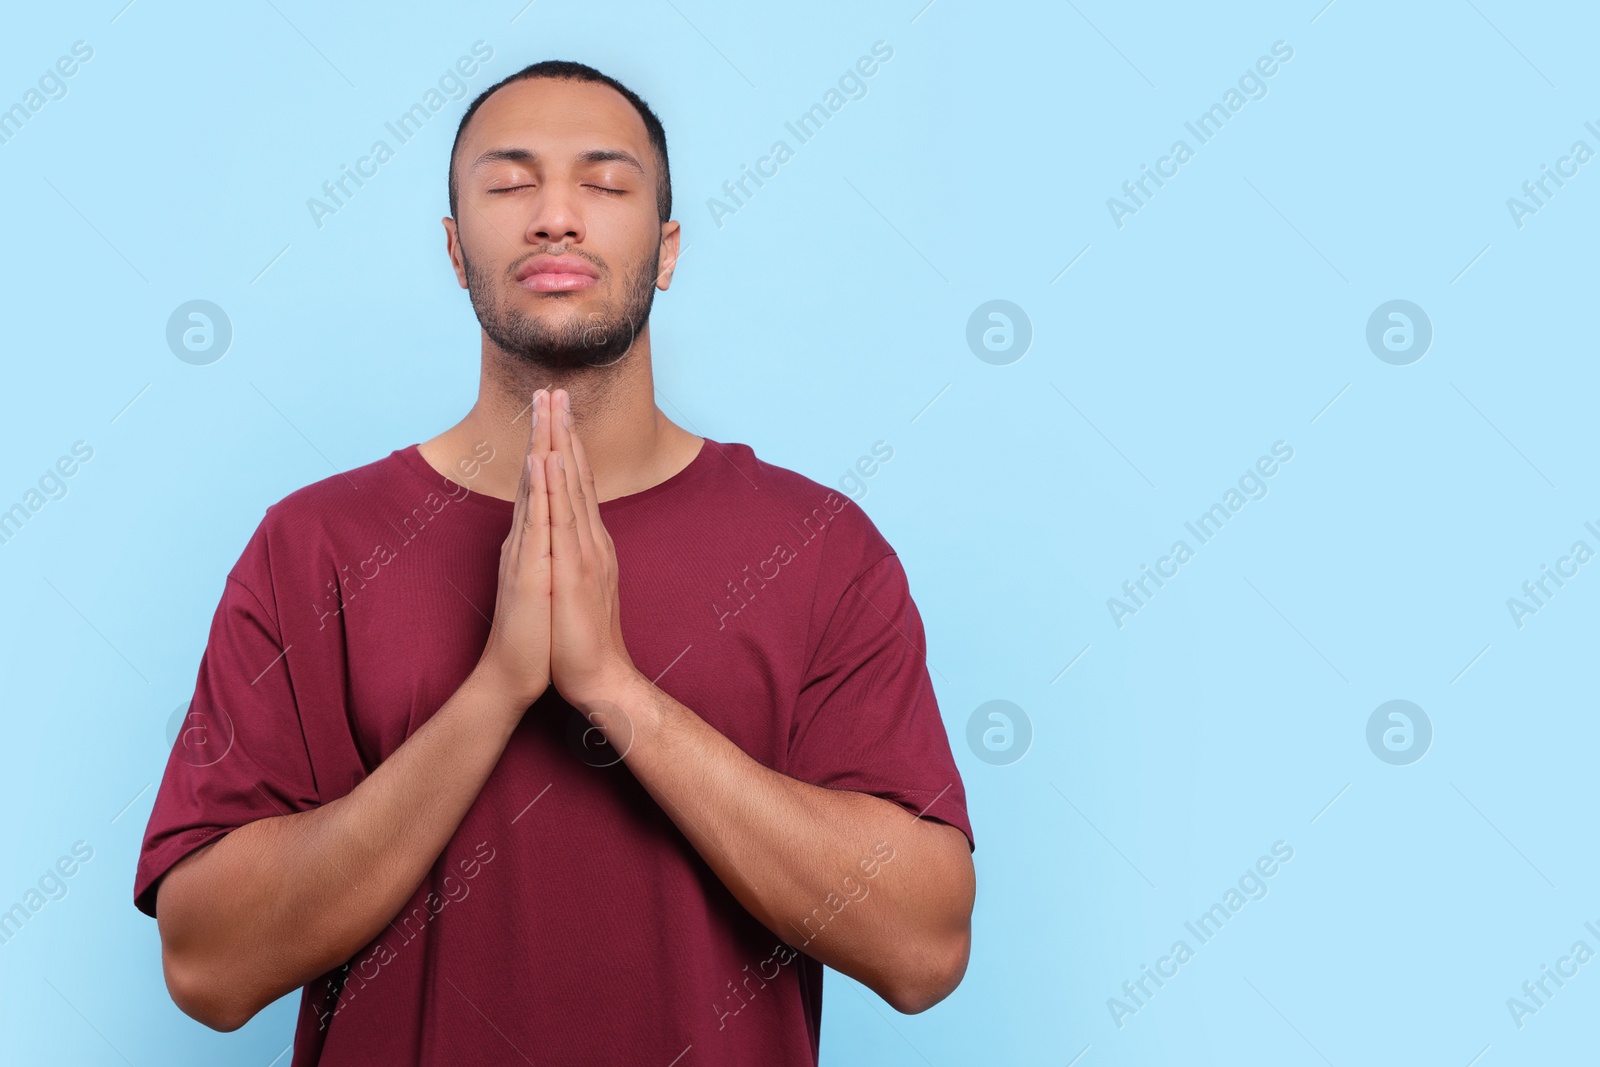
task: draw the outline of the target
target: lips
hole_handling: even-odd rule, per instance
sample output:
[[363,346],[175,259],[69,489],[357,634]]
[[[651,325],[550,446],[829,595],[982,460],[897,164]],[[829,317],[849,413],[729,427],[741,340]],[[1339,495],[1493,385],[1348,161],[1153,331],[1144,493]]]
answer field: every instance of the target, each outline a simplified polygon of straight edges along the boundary
[[518,282],[523,288],[537,292],[553,292],[585,289],[598,283],[597,271],[581,258],[573,256],[556,256],[540,255],[530,260],[519,269],[517,276]]

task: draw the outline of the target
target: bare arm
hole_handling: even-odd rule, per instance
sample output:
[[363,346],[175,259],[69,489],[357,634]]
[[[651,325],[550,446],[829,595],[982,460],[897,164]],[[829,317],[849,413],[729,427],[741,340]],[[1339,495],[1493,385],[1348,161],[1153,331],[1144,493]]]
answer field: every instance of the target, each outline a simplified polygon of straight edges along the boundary
[[969,844],[959,828],[911,813],[892,801],[859,792],[820,787],[787,776],[760,764],[691,710],[640,675],[599,701],[600,717],[621,713],[628,723],[626,763],[742,905],[788,944],[870,987],[900,1013],[924,1012],[948,996],[961,981],[969,961],[976,882]]
[[550,615],[548,498],[543,479],[543,454],[549,449],[549,425],[536,414],[509,535],[502,547],[499,586],[491,634],[478,665],[446,703],[353,791],[313,810],[270,817],[240,827],[176,863],[159,884],[157,911],[165,977],[173,1000],[185,1013],[216,1030],[236,1030],[270,1002],[342,964],[367,944],[398,914],[440,856],[487,780],[524,712],[547,688]]
[[470,677],[446,704],[351,793],[313,810],[262,819],[239,828],[182,859],[162,880],[157,900],[166,981],[175,1004],[198,1021],[219,1030],[236,1030],[273,1000],[343,963],[371,941],[406,903],[436,861],[492,771],[523,709],[494,696],[476,677]]
[[969,843],[960,828],[914,815],[893,801],[862,793],[818,787],[767,768],[637,671],[621,637],[615,547],[599,516],[598,497],[581,441],[558,412],[545,473],[549,485],[553,568],[551,671],[555,688],[621,751],[631,770],[742,905],[769,929],[814,958],[865,983],[902,1013],[920,1012],[943,1000],[959,984],[969,961],[976,881]]

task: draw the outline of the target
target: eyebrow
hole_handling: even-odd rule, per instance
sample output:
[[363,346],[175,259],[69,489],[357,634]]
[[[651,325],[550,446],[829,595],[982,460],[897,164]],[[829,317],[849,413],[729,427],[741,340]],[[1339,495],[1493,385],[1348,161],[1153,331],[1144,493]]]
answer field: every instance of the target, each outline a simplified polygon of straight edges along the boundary
[[[507,162],[534,164],[540,160],[538,154],[528,149],[509,147],[487,150],[473,162],[470,171],[475,172],[494,163]],[[641,162],[629,152],[619,149],[590,149],[579,154],[575,160],[581,165],[609,162],[617,162],[636,170],[642,176],[648,176],[645,168]]]

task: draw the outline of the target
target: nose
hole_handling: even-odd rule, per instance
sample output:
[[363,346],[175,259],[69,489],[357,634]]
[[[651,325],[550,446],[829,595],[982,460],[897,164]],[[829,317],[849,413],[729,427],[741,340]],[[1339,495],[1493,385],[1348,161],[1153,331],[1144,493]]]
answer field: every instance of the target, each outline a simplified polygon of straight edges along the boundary
[[534,210],[529,220],[527,236],[541,242],[558,243],[568,239],[580,242],[584,235],[584,226],[576,202],[577,189],[564,181],[549,181],[542,185],[534,202]]

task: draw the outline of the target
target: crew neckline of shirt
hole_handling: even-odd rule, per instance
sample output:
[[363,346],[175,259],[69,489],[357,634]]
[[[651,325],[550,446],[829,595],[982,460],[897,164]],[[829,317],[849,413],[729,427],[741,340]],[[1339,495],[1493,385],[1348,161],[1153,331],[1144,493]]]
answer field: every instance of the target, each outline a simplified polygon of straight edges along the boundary
[[[393,452],[405,467],[433,487],[449,493],[451,498],[509,518],[514,512],[515,502],[480,493],[451,479],[432,467],[420,453],[420,443],[415,443]],[[599,508],[602,516],[653,498],[702,478],[712,466],[722,444],[703,437],[701,446],[687,465],[661,482],[634,493],[599,502]]]

